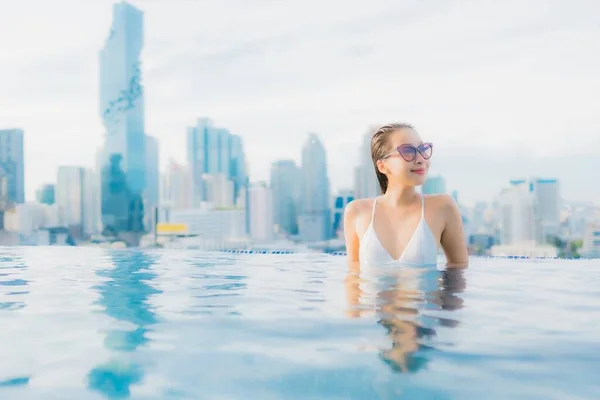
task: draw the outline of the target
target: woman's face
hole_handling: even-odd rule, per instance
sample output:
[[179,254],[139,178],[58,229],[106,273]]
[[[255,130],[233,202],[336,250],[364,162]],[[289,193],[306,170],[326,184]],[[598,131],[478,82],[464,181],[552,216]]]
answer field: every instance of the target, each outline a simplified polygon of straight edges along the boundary
[[395,183],[407,186],[418,186],[424,183],[429,169],[432,150],[430,143],[424,143],[419,135],[415,130],[408,128],[403,128],[391,133],[388,138],[389,147],[390,151],[386,157],[378,162],[378,169],[387,176],[389,184],[393,185]]

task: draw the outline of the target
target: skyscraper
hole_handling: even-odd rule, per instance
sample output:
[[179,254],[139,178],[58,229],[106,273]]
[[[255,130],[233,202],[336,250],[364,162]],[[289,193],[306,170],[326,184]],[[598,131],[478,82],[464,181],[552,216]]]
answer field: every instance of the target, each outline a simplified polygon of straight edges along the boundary
[[86,235],[93,235],[101,232],[100,194],[100,188],[98,172],[90,168],[84,168],[83,173],[83,233]]
[[[141,81],[140,55],[143,47],[143,12],[126,2],[122,1],[113,5],[113,19],[110,32],[100,53],[100,114],[105,128],[106,134],[102,157],[102,221],[104,226],[110,226],[117,231],[125,230],[136,231],[143,231],[143,201],[142,197],[146,188],[146,139],[144,123],[144,99]],[[116,186],[109,181],[119,181],[118,185],[123,192],[117,194],[114,190]]]
[[309,134],[308,138],[302,150],[300,211],[299,226],[300,234],[303,241],[320,241],[329,239],[331,235],[330,185],[327,173],[327,168],[326,151],[322,143],[316,134]]
[[[159,157],[159,146],[158,141],[155,137],[147,135],[146,138],[146,188],[144,197],[147,205],[150,210],[159,205],[159,183],[160,179],[159,164],[160,166]],[[150,215],[154,213],[146,213]]]
[[533,178],[527,181],[525,179],[511,180],[511,186],[522,186],[528,190],[535,200],[536,206],[536,217],[539,222],[538,240],[544,244],[550,236],[558,235],[560,226],[560,186],[558,180],[554,179],[549,179]]
[[355,169],[354,174],[354,193],[357,199],[375,197],[380,194],[380,189],[371,156],[371,149],[370,151],[372,137],[377,128],[372,126],[363,137],[359,153],[359,160],[358,165]]
[[531,181],[533,192],[536,199],[537,209],[542,231],[541,233],[543,242],[546,242],[549,236],[554,236],[559,234],[560,222],[560,186],[558,180],[554,179],[546,179],[536,178]]
[[24,173],[23,131],[19,129],[10,129],[8,130],[0,130],[0,211],[4,211],[13,206],[25,202]]
[[205,190],[203,176],[207,168],[206,164],[207,162],[206,158],[208,137],[208,133],[213,127],[211,119],[202,118],[197,120],[196,126],[188,128],[187,137],[187,157],[190,170],[192,185],[192,201],[193,207],[199,207],[201,202],[205,200]]
[[498,199],[499,213],[500,241],[503,245],[510,245],[521,244],[529,242],[539,242],[539,220],[537,219],[536,202],[534,196],[525,185],[513,185],[501,192]]
[[343,234],[344,225],[343,227],[344,212],[345,208],[348,203],[354,200],[354,193],[350,190],[341,190],[334,198],[334,216],[332,234],[333,237],[344,235]]
[[164,205],[175,210],[189,209],[192,208],[192,185],[191,176],[189,169],[176,163],[175,161],[171,161],[167,171],[162,177],[161,188],[161,207]]
[[247,176],[242,141],[241,137],[231,134],[228,130],[216,127],[209,118],[199,118],[195,126],[188,128],[187,137],[187,152],[193,187],[193,201],[194,207],[198,207],[201,202],[207,200],[205,177],[209,175],[223,175],[233,183],[232,203],[235,203],[241,189],[245,184]]
[[44,204],[51,205],[55,203],[55,184],[43,184],[36,192],[36,200],[40,203]]
[[97,193],[96,177],[91,169],[74,166],[61,166],[58,168],[56,190],[56,202],[58,209],[58,221],[60,225],[69,228],[74,236],[90,235],[98,232],[96,207]]
[[274,237],[273,232],[273,198],[271,189],[263,182],[252,185],[248,188],[249,202],[249,206],[250,224],[249,230],[250,236],[255,242],[262,243],[267,243],[272,241]]
[[59,219],[59,225],[67,227],[80,229],[83,221],[83,168],[72,166],[60,166],[58,169],[56,191],[56,203],[58,207]]
[[234,187],[233,182],[224,174],[218,173],[216,174],[206,174],[204,178],[206,191],[206,200],[218,208],[230,208],[234,206]]
[[270,174],[270,182],[273,199],[273,221],[279,231],[295,235],[298,231],[298,204],[301,187],[300,180],[300,171],[295,162],[291,160],[280,160],[272,163]]
[[237,135],[232,135],[230,138],[230,155],[229,159],[230,165],[230,169],[229,169],[231,178],[234,184],[234,195],[236,202],[240,195],[243,187],[246,185],[247,179],[247,173],[245,155],[243,148],[243,142],[241,137]]

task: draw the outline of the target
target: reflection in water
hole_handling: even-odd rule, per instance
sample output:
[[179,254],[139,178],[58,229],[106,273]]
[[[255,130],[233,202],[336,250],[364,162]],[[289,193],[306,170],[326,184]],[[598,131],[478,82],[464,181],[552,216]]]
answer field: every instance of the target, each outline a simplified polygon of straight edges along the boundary
[[358,266],[351,266],[346,281],[346,290],[349,306],[348,315],[354,318],[361,317],[373,310],[377,316],[378,323],[385,328],[388,337],[392,343],[391,348],[380,351],[380,358],[396,372],[413,373],[425,368],[430,358],[429,352],[436,350],[431,343],[436,334],[435,326],[455,327],[459,322],[452,319],[430,315],[439,311],[459,310],[463,304],[457,293],[464,291],[466,284],[463,269],[453,269],[444,271],[428,268],[419,269],[398,267],[394,272],[382,270],[370,275],[368,279],[362,279]]
[[13,378],[2,381],[0,381],[0,388],[4,387],[21,386],[26,385],[29,383],[30,377],[16,377],[18,378]]
[[0,256],[0,310],[18,310],[25,307],[25,303],[21,298],[29,293],[28,287],[29,281],[26,279],[22,279],[22,274],[27,268],[21,257],[12,255],[8,251]]
[[149,297],[161,292],[148,284],[157,275],[149,271],[156,260],[147,253],[136,251],[119,251],[110,254],[115,267],[109,270],[100,270],[97,275],[111,279],[95,287],[100,293],[99,304],[104,306],[106,314],[120,321],[132,323],[134,328],[129,330],[119,329],[108,331],[104,342],[105,348],[113,352],[112,361],[96,367],[88,374],[88,385],[91,389],[96,390],[109,397],[125,397],[130,395],[130,385],[140,382],[143,376],[143,370],[141,366],[132,361],[132,352],[149,341],[147,333],[151,330],[150,326],[158,321],[148,302]]
[[[14,311],[23,309],[26,305],[24,298],[29,292],[29,280],[23,279],[23,275],[28,269],[21,256],[14,255],[7,251],[0,256],[0,312],[7,311]],[[0,388],[29,385],[30,376],[13,376],[8,377],[4,376],[0,376]],[[0,357],[0,359],[5,359],[5,357]]]

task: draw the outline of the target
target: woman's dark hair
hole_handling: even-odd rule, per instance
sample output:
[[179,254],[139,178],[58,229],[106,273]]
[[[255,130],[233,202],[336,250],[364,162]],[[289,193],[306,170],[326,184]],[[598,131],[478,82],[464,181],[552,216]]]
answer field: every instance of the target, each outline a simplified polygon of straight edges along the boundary
[[404,128],[414,129],[413,126],[407,123],[393,123],[379,127],[374,133],[371,140],[371,155],[375,171],[381,190],[381,195],[386,193],[388,185],[388,180],[385,174],[380,172],[377,166],[377,161],[388,155],[391,151],[389,143],[389,137],[391,133]]

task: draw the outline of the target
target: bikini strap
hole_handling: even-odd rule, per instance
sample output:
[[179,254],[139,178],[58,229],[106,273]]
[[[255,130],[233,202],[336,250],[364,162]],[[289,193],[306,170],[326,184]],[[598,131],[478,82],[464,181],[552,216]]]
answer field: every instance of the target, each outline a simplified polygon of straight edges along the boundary
[[374,216],[375,214],[375,210],[378,197],[375,197],[373,202],[372,213],[371,219],[371,223],[373,223]]
[[424,196],[425,195],[421,194],[422,206],[422,218],[424,218]]

